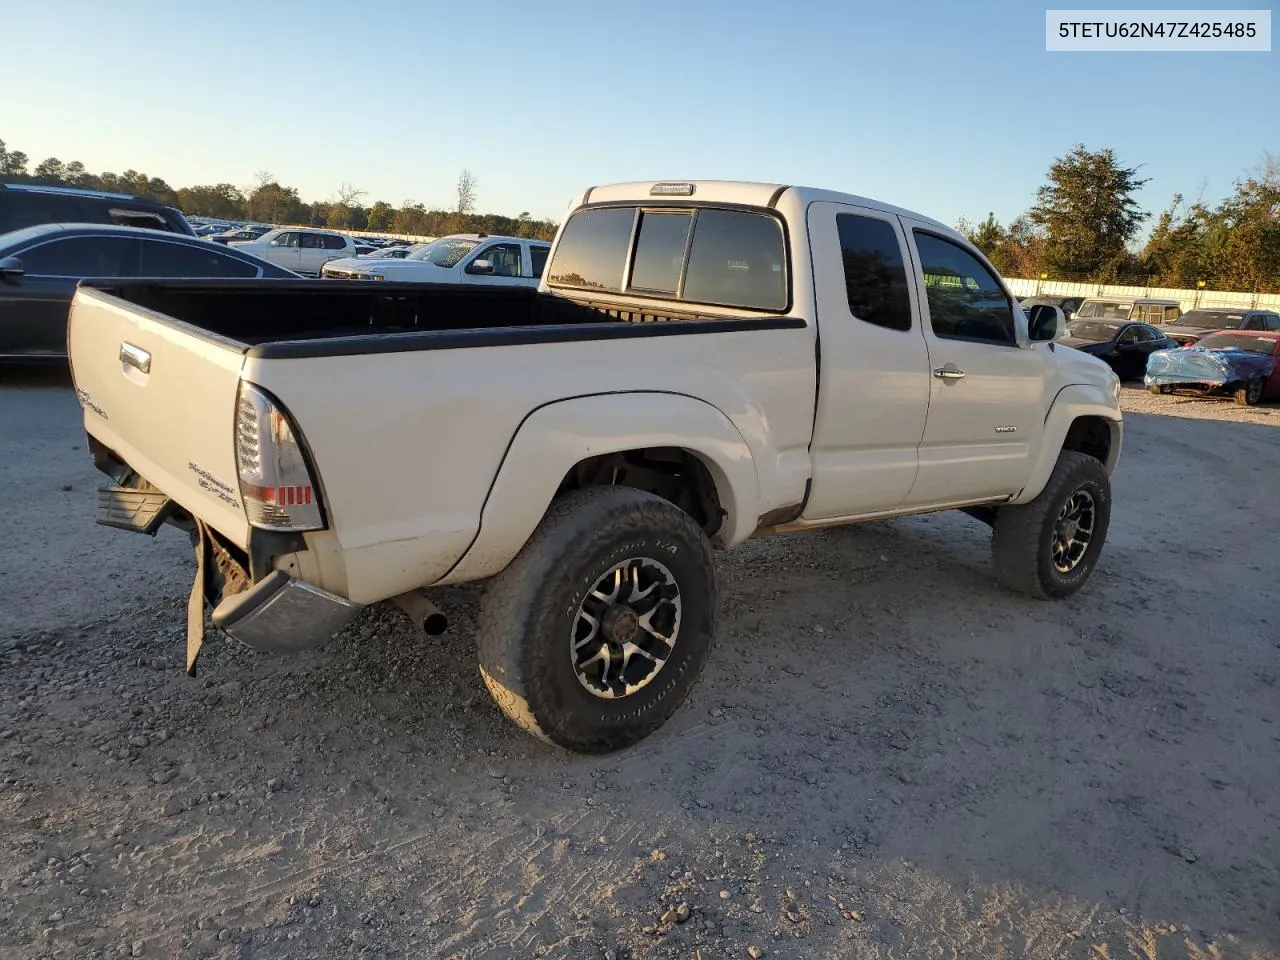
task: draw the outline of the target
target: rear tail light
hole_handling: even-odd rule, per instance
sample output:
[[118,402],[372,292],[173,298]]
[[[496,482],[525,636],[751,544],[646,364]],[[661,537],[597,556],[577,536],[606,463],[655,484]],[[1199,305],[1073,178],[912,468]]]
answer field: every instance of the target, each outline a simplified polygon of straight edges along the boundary
[[251,384],[242,382],[237,403],[235,443],[240,490],[249,521],[253,526],[271,530],[304,531],[325,529],[320,499],[299,437],[283,410],[265,393]]

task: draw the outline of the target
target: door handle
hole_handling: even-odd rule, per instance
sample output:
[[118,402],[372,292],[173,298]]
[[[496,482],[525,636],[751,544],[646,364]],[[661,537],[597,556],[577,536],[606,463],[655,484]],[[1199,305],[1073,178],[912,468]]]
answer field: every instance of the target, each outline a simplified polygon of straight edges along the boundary
[[127,366],[132,366],[144,374],[149,374],[151,362],[151,356],[149,352],[126,341],[121,343],[119,355],[119,360]]
[[965,377],[965,373],[949,365],[939,368],[935,368],[933,372],[934,377],[946,380],[958,380]]

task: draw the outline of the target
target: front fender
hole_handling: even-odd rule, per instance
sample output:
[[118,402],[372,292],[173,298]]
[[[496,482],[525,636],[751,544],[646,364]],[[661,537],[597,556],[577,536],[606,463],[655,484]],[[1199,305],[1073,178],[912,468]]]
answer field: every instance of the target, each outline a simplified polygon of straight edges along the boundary
[[1122,416],[1115,397],[1103,387],[1090,384],[1072,384],[1063,388],[1055,398],[1046,417],[1039,448],[1025,486],[1011,502],[1019,504],[1034,500],[1045,487],[1053,470],[1073,422],[1082,417],[1097,417],[1106,421],[1110,430],[1110,443],[1105,469],[1109,476],[1113,472],[1121,452],[1123,433]]
[[525,544],[546,511],[560,483],[572,466],[589,457],[649,447],[678,447],[697,455],[709,472],[726,515],[715,542],[730,546],[748,538],[757,526],[760,499],[757,469],[745,440],[725,414],[710,404],[688,396],[668,393],[632,392],[586,396],[547,404],[531,413],[519,427],[504,457],[483,508],[479,534],[457,565],[437,583],[442,585],[480,579],[501,572]]

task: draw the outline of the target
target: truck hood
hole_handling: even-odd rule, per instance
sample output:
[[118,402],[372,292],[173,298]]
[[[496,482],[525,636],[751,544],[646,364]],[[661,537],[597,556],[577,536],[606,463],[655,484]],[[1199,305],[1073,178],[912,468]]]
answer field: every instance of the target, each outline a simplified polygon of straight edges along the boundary
[[1081,349],[1056,349],[1065,344],[1064,340],[1055,341],[1054,360],[1068,377],[1068,382],[1080,384],[1093,384],[1109,392],[1113,392],[1119,381],[1114,371],[1104,361]]

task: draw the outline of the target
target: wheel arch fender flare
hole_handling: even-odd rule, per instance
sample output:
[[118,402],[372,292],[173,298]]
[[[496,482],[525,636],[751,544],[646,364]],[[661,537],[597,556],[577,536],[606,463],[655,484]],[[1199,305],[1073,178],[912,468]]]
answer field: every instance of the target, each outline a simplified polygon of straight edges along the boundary
[[731,420],[713,404],[682,393],[637,391],[582,396],[548,403],[531,412],[518,427],[501,462],[483,506],[478,533],[467,552],[438,584],[458,583],[491,576],[502,570],[526,543],[544,515],[566,473],[578,463],[590,457],[652,447],[675,447],[695,455],[709,472],[725,516],[715,539],[718,545],[730,546],[748,538],[757,526],[760,497],[756,464],[747,443]]
[[1049,479],[1074,423],[1081,418],[1094,418],[1105,422],[1110,434],[1104,468],[1109,477],[1113,473],[1121,451],[1123,435],[1122,415],[1113,396],[1102,387],[1091,384],[1072,384],[1063,387],[1055,397],[1045,418],[1039,448],[1034,457],[1027,481],[1022,490],[1009,502],[1019,504],[1034,500],[1044,488]]

